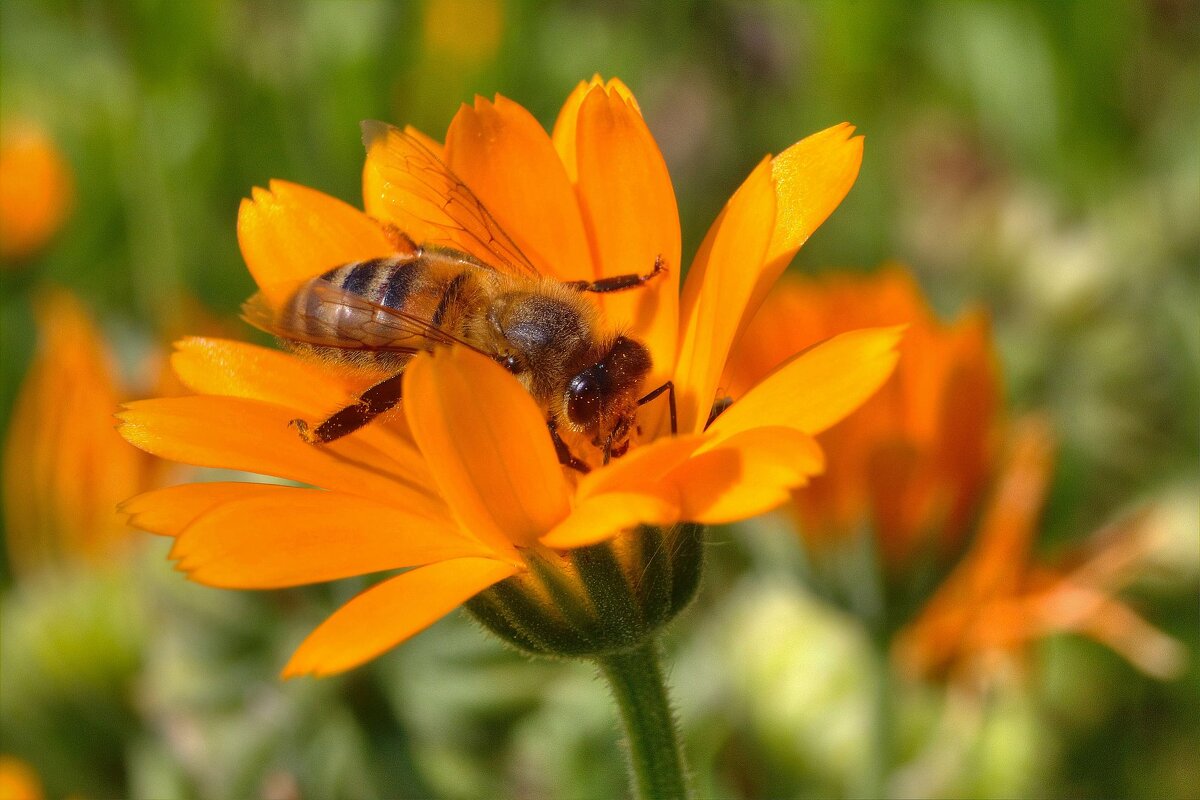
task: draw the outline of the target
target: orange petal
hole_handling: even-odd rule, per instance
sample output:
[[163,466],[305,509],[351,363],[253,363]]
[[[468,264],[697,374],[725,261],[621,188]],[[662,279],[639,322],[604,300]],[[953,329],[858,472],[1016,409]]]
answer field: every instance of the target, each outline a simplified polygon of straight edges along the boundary
[[598,543],[638,525],[668,525],[680,520],[678,505],[665,498],[651,494],[629,492],[618,492],[598,495],[587,499],[575,508],[570,516],[541,538],[541,543],[553,549],[570,549]]
[[446,144],[446,162],[486,206],[498,222],[542,273],[563,280],[592,279],[594,272],[579,208],[570,180],[547,134],[529,112],[513,101],[498,95],[494,104],[478,96],[473,107],[463,104],[448,129]]
[[463,527],[487,543],[528,545],[565,518],[569,512],[568,489],[547,430],[545,419],[526,390],[497,363],[465,348],[452,348],[416,357],[406,371],[404,389],[406,414],[411,428],[439,488]]
[[[367,158],[362,164],[362,205],[369,215],[378,219],[386,219],[388,208],[386,201],[389,192],[388,183],[379,168],[379,158],[385,154],[381,149],[372,157],[370,143],[367,143]],[[418,141],[422,147],[429,151],[441,161],[445,162],[445,150],[437,140],[417,130],[411,125],[405,125],[404,132]],[[418,231],[405,231],[411,236],[418,237]]]
[[517,567],[500,561],[478,558],[453,559],[414,569],[378,584],[353,598],[310,634],[298,648],[283,671],[284,678],[308,674],[323,676],[345,671],[379,655],[422,630],[477,593],[517,572]]
[[[933,556],[931,546],[940,542],[931,542],[930,530],[938,530],[934,510],[941,502],[941,496],[929,465],[913,442],[901,437],[881,438],[857,465],[853,476],[866,494],[856,497],[864,504],[857,509],[856,519],[872,518],[876,540],[885,564],[894,571],[910,567],[913,556]],[[843,477],[847,471],[839,463],[830,470],[831,476]],[[825,447],[839,456],[837,441],[825,441]]]
[[757,284],[757,278],[774,231],[776,201],[769,160],[763,160],[732,197],[710,229],[694,260],[683,289],[680,310],[681,335],[674,381],[679,398],[679,431],[699,432],[707,420],[727,355],[739,330],[743,314]]
[[[735,399],[790,357],[832,336],[861,328],[910,323],[901,351],[921,351],[911,341],[924,325],[924,320],[934,322],[911,275],[897,267],[886,267],[871,275],[843,272],[827,272],[816,278],[786,275],[775,285],[738,339],[738,343],[729,358],[722,386]],[[903,354],[897,372],[903,370]]]
[[569,179],[573,184],[578,180],[576,152],[576,128],[579,109],[592,86],[603,85],[601,80],[597,74],[591,81],[581,81],[568,96],[561,109],[552,130],[552,141],[567,171]]
[[627,455],[589,473],[580,480],[576,492],[577,497],[588,498],[606,493],[633,492],[657,481],[684,461],[707,440],[701,436],[681,436],[677,437],[665,437],[631,450]]
[[252,275],[269,302],[274,305],[284,302],[294,284],[342,264],[391,254],[394,250],[377,223],[358,210],[337,199],[312,189],[284,181],[275,180],[270,182],[270,191],[255,188],[252,200],[243,200],[238,214],[238,239],[244,259]]
[[640,113],[640,108],[632,93],[624,83],[615,77],[606,83],[597,73],[588,81],[581,81],[568,96],[561,109],[553,128],[552,139],[573,183],[577,181],[576,160],[576,128],[579,110],[590,90],[598,86],[614,92],[627,101]]
[[493,555],[482,544],[463,535],[446,519],[438,520],[390,505],[336,492],[278,487],[277,490],[220,504],[199,515],[177,538],[170,555],[192,579],[210,586],[255,589],[308,584],[463,557]]
[[817,474],[825,467],[823,453],[812,437],[791,428],[763,427],[753,430],[742,431],[700,451],[669,475],[666,482],[675,487],[682,507],[680,513],[681,519],[707,524],[722,524],[752,517],[775,508],[789,499],[792,490],[805,484],[809,476]]
[[99,330],[79,301],[61,290],[39,296],[35,306],[39,347],[15,401],[3,454],[3,511],[9,556],[16,571],[23,573],[64,558],[110,558],[115,545],[127,538],[128,530],[114,510],[117,503],[144,487],[149,459],[127,446],[113,430],[111,414],[118,401],[116,371]]
[[[174,371],[187,387],[198,393],[248,398],[286,406],[311,421],[322,419],[349,404],[378,377],[374,375],[358,376],[314,361],[310,361],[281,352],[236,341],[193,337],[178,341],[171,362]],[[407,426],[401,414],[389,414],[356,431],[353,436],[385,449],[393,459],[405,461],[415,469],[423,470],[420,457],[407,434]]]
[[443,144],[434,139],[418,129],[410,125],[406,125],[403,130],[409,135],[413,137],[440,160],[445,161],[445,153]]
[[197,518],[217,505],[253,497],[274,493],[286,488],[276,485],[245,482],[215,482],[178,485],[142,493],[121,503],[118,511],[127,515],[130,526],[155,534],[165,536],[176,536]]
[[196,337],[188,337],[177,342],[171,360],[171,366],[185,386],[197,393],[248,398],[304,409],[311,408],[333,409],[351,399],[350,382],[330,369],[295,357],[280,351],[231,340]]
[[1045,626],[1044,633],[1075,631],[1085,634],[1106,645],[1143,672],[1163,681],[1179,677],[1187,665],[1188,653],[1182,643],[1156,628],[1122,602],[1099,590],[1064,582],[1062,586],[1046,595],[1032,600],[1029,615]]
[[718,439],[743,431],[766,425],[786,426],[810,434],[818,433],[830,427],[858,407],[878,389],[892,373],[898,357],[896,349],[903,331],[903,326],[859,330],[836,336],[792,358],[752,388],[714,421],[707,432]]
[[1014,425],[1009,454],[995,484],[979,525],[979,533],[970,551],[958,565],[954,574],[967,585],[975,596],[1007,596],[1016,592],[1024,578],[1053,468],[1054,438],[1047,419],[1029,416]]
[[680,225],[674,192],[663,157],[633,100],[597,85],[588,92],[579,109],[575,132],[575,170],[578,195],[598,277],[649,273],[661,257],[667,270],[640,288],[598,296],[608,322],[614,327],[626,330],[649,346],[655,367],[654,376],[664,381],[673,371],[678,330],[678,293],[680,269]]
[[402,231],[418,244],[456,249],[472,255],[486,263],[500,265],[500,260],[517,263],[524,254],[512,251],[512,244],[497,241],[497,224],[489,212],[480,210],[470,190],[464,190],[463,180],[449,171],[443,160],[445,153],[440,147],[437,151],[429,150],[426,137],[416,135],[410,127],[401,131],[381,123],[367,122],[362,125],[367,154],[363,175],[365,209],[369,215]]
[[[390,205],[387,201],[389,190],[389,182],[385,176],[385,170],[381,170],[381,159],[385,154],[385,150],[379,147],[372,155],[372,141],[364,141],[366,152],[362,174],[363,194],[363,207],[369,216],[395,224],[397,222],[387,217]],[[444,149],[440,143],[411,126],[405,126],[404,131],[415,139],[439,160],[444,161]],[[402,228],[410,236],[420,241],[422,231]]]
[[117,416],[122,421],[118,431],[132,444],[161,457],[185,463],[269,475],[390,502],[434,515],[446,513],[444,503],[425,487],[423,472],[352,436],[321,446],[308,445],[289,424],[296,412],[285,407],[247,399],[212,396],[191,396],[140,401],[128,404]]
[[839,205],[855,182],[861,165],[863,150],[863,137],[851,137],[855,127],[847,123],[842,123],[809,136],[788,148],[772,160],[772,173],[777,198],[776,207],[775,231],[753,294],[747,308],[746,323],[800,247]]

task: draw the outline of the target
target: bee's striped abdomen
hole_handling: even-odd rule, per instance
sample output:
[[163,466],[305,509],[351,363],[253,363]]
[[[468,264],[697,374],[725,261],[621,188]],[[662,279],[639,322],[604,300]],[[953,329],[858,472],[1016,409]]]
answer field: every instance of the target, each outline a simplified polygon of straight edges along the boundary
[[[420,253],[416,256],[392,256],[350,263],[333,268],[303,285],[281,312],[282,324],[278,328],[297,332],[288,343],[296,351],[311,351],[333,361],[390,369],[399,367],[413,351],[431,347],[438,339],[422,335],[421,320],[456,337],[462,337],[479,310],[476,306],[486,301],[480,282],[491,273],[459,258],[436,253]],[[384,308],[404,313],[405,317],[415,321],[406,335]],[[321,287],[332,287],[348,298],[342,302]],[[349,297],[363,298],[369,303],[351,302]]]
[[380,303],[388,308],[403,309],[413,289],[416,285],[420,270],[416,262],[405,265],[395,265],[384,280],[385,288]]
[[347,264],[333,269],[319,276],[325,281],[350,293],[364,297],[378,304],[402,310],[421,270],[420,266],[415,262],[394,257],[385,257]]
[[[285,323],[282,327],[296,331],[297,337],[288,344],[299,352],[314,351],[323,358],[337,362],[392,369],[407,359],[405,355],[384,350],[374,351],[361,332],[372,314],[356,307],[328,301],[318,289],[319,284],[327,284],[376,304],[403,310],[409,294],[421,270],[410,259],[392,256],[345,264],[330,270],[308,282],[296,292],[282,312]],[[339,348],[304,344],[309,338],[320,341],[340,338],[348,342],[362,342],[360,348]]]

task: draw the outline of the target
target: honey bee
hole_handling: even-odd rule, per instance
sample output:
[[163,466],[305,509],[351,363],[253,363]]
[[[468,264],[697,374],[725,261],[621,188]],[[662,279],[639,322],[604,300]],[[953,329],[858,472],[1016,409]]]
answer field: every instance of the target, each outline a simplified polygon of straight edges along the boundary
[[[363,125],[365,145],[390,149],[381,169],[384,197],[400,220],[409,220],[427,238],[419,245],[399,226],[385,229],[396,250],[394,255],[335,266],[298,286],[283,305],[274,307],[257,294],[243,306],[245,320],[280,339],[289,350],[327,362],[387,376],[313,428],[304,420],[292,421],[306,442],[323,445],[355,431],[401,402],[403,369],[415,354],[441,346],[464,345],[495,360],[516,376],[542,408],[560,463],[585,473],[589,464],[572,454],[560,431],[579,433],[601,451],[605,462],[627,451],[639,406],[668,391],[673,429],[675,420],[675,394],[670,382],[642,396],[643,385],[652,365],[649,351],[642,342],[605,328],[585,293],[623,291],[641,286],[666,270],[660,255],[648,273],[613,276],[595,281],[562,282],[541,274],[467,186],[430,150],[410,133],[378,122]],[[466,242],[473,252],[456,249]]]

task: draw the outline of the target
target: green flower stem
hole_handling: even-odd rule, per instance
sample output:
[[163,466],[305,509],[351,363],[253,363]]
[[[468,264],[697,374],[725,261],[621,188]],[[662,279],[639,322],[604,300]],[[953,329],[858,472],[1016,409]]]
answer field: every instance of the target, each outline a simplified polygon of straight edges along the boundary
[[865,793],[864,797],[885,800],[888,796],[888,787],[891,768],[892,720],[894,712],[890,663],[887,642],[881,635],[871,637],[871,679],[873,684],[871,718],[871,737],[869,746]]
[[600,656],[595,659],[608,682],[619,707],[629,747],[634,795],[639,800],[683,800],[688,797],[683,757],[660,663],[657,642],[651,638],[634,649]]

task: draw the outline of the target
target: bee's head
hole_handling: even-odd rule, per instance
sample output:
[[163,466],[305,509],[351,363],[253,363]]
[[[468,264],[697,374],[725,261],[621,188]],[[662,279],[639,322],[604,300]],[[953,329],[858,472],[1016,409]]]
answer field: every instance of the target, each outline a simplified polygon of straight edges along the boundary
[[591,436],[594,445],[605,447],[606,455],[622,455],[627,446],[629,433],[634,419],[643,382],[652,365],[649,351],[641,343],[623,336],[618,336],[600,358],[571,378],[565,392],[565,409],[568,420],[578,429]]

